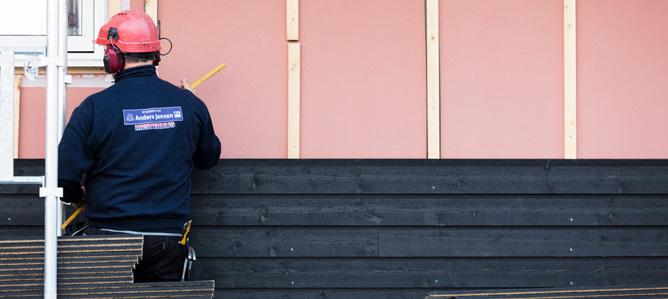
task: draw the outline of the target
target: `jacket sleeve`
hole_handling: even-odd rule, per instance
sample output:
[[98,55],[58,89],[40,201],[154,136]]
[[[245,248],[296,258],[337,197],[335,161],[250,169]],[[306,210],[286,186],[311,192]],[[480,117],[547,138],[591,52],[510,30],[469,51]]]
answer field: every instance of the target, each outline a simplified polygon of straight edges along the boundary
[[193,155],[193,163],[196,168],[201,169],[209,169],[216,165],[216,164],[220,158],[221,148],[221,142],[215,134],[210,114],[204,102],[198,101],[201,105],[201,123],[200,132],[195,151]]
[[81,185],[82,176],[90,168],[93,163],[93,156],[86,146],[86,141],[92,130],[93,119],[91,112],[85,109],[81,106],[74,110],[70,120],[65,129],[59,145],[59,184],[63,189],[63,201],[73,203],[79,202],[83,197],[83,191]]

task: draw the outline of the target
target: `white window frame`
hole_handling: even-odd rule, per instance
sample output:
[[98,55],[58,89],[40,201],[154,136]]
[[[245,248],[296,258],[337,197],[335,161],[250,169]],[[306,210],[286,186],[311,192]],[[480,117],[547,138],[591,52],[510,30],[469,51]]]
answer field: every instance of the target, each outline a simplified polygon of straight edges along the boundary
[[[107,0],[82,0],[81,15],[82,36],[68,36],[68,66],[77,67],[99,67],[103,66],[103,48],[94,43],[98,30],[107,20],[108,9]],[[22,47],[26,48],[45,47],[46,43],[46,35],[0,35],[0,47]],[[19,52],[16,56],[16,67],[22,67],[24,62],[24,56]],[[44,19],[47,19],[45,14]]]

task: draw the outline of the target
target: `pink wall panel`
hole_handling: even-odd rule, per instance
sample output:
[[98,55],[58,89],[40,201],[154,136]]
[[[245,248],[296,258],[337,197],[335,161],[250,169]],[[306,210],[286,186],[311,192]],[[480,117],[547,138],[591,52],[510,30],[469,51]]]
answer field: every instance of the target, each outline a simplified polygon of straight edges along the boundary
[[441,32],[442,128],[442,157],[448,158],[563,158],[563,115],[563,29],[563,0],[514,0],[500,1],[478,0],[442,0],[440,7]]
[[131,0],[130,3],[130,9],[137,10],[144,10],[145,2],[144,0]]
[[424,29],[424,1],[384,0],[307,0],[300,3],[300,17],[302,52],[301,68],[302,72],[302,140],[302,158],[422,158],[426,156],[426,77]]
[[579,133],[578,148],[579,158],[668,158],[668,83],[668,19],[666,15],[668,8],[668,1],[662,0],[579,0],[578,5],[578,126]]
[[285,1],[247,0],[198,0],[194,1],[161,1],[159,7],[159,18],[161,22],[163,36],[170,38],[174,44],[173,52],[164,58],[159,71],[160,76],[176,84],[183,77],[194,80],[220,63],[227,63],[227,68],[201,86],[196,93],[207,103],[214,120],[215,129],[222,141],[222,158],[285,158],[287,154],[287,49],[285,38]]
[[[45,150],[45,89],[36,87],[21,88],[21,97],[19,135],[19,157],[25,159],[44,158]],[[68,117],[74,109],[88,96],[100,90],[99,88],[68,88]]]

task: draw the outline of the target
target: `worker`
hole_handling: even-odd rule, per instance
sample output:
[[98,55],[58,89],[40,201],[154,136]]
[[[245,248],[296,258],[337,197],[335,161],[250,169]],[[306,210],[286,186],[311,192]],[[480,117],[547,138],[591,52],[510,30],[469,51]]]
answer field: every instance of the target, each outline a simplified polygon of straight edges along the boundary
[[85,214],[89,225],[83,232],[87,235],[127,234],[144,236],[143,256],[134,273],[135,282],[164,281],[179,281],[182,276],[182,270],[188,251],[181,243],[184,224],[188,221],[192,168],[208,169],[214,166],[220,158],[221,144],[215,133],[207,106],[187,88],[177,87],[159,78],[156,73],[156,67],[160,60],[160,40],[156,26],[148,15],[141,11],[131,10],[118,13],[100,29],[96,43],[105,47],[104,64],[106,72],[113,74],[115,81],[114,85],[85,99],[73,112],[59,145],[59,184],[63,189],[63,201],[73,203],[85,200],[87,207]]

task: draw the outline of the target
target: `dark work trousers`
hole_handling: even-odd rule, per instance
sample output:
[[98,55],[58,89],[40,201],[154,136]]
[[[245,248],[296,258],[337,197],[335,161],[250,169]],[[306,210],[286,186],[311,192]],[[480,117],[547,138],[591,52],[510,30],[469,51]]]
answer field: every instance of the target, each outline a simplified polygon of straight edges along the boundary
[[[187,247],[179,244],[180,237],[172,236],[155,236],[145,235],[144,238],[142,259],[137,265],[134,271],[134,282],[180,281],[181,280],[184,263],[188,253]],[[103,231],[93,227],[89,227],[84,230],[84,235],[122,235],[124,234],[113,232]]]

